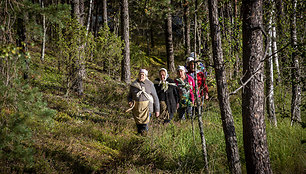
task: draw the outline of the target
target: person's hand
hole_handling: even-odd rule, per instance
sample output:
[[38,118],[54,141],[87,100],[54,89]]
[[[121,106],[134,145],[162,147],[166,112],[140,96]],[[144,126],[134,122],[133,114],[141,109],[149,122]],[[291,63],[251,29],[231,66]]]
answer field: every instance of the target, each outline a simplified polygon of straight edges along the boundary
[[159,117],[159,112],[155,112],[156,117]]
[[205,99],[208,100],[209,96],[208,98],[208,94],[205,94]]
[[177,110],[179,107],[179,103],[177,103]]
[[133,102],[130,102],[128,103],[130,108],[131,107],[133,106]]

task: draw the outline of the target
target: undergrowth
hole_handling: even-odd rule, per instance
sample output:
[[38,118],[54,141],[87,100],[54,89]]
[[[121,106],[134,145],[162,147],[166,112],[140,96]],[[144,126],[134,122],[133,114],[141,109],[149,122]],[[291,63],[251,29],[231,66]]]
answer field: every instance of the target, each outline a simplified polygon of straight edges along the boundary
[[[204,173],[202,153],[197,118],[193,121],[194,133],[192,127],[192,120],[179,121],[176,116],[173,122],[165,126],[157,118],[153,118],[150,124],[148,135],[144,137],[136,135],[136,127],[131,113],[126,113],[127,105],[126,98],[129,87],[102,72],[98,66],[87,63],[87,77],[85,85],[85,94],[80,97],[72,93],[67,96],[59,81],[63,73],[53,64],[47,63],[56,61],[55,57],[47,56],[44,64],[39,62],[39,57],[34,54],[32,67],[36,69],[30,82],[32,86],[37,86],[49,108],[58,111],[52,115],[52,125],[45,126],[32,123],[32,142],[22,142],[24,146],[29,147],[35,151],[31,164],[26,161],[14,161],[10,164],[6,162],[0,162],[1,173],[25,172],[32,173],[164,173]],[[277,110],[278,127],[274,127],[267,121],[267,135],[272,169],[274,173],[304,173],[305,167],[305,136],[303,128],[298,125],[291,127],[289,118],[281,115],[289,110],[286,105],[282,111]],[[218,104],[215,89],[210,89],[210,100],[206,103],[203,114],[204,130],[207,145],[209,172],[214,173],[229,173],[225,149],[225,143]],[[241,101],[239,95],[231,97],[231,101],[243,173],[246,173],[242,131]],[[1,116],[9,110],[1,109]],[[151,73],[150,78],[154,78],[155,69]]]

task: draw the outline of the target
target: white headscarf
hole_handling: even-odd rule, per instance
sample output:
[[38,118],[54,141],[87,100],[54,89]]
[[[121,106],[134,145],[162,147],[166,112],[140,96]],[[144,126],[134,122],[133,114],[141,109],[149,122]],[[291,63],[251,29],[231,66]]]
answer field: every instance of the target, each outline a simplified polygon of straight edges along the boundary
[[177,69],[177,71],[182,70],[185,72],[188,72],[186,68],[183,66],[179,65]]
[[191,52],[190,55],[190,57],[194,58],[195,57],[195,53],[193,52]]
[[148,76],[148,71],[145,69],[140,69],[139,72],[140,73],[138,74],[143,73],[147,76]]
[[159,71],[160,74],[161,71],[165,71],[166,75],[165,76],[165,81],[169,76],[169,75],[166,69],[165,68],[161,68]]

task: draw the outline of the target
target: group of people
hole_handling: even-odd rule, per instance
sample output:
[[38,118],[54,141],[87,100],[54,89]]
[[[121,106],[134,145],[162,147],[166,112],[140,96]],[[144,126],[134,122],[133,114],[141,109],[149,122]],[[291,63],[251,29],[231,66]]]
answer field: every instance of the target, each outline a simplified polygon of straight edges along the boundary
[[[201,105],[204,100],[208,98],[208,88],[206,82],[206,78],[205,71],[201,70],[201,69],[195,72],[195,68],[198,64],[193,57],[187,57],[186,66],[178,66],[177,71],[177,76],[174,80],[170,78],[166,69],[162,67],[159,71],[159,77],[152,82],[148,78],[148,71],[145,69],[140,69],[138,79],[131,83],[128,99],[130,110],[132,110],[137,127],[138,134],[145,134],[148,130],[148,125],[153,112],[155,112],[156,117],[163,119],[164,123],[168,123],[172,120],[175,113],[178,112],[179,119],[185,120],[184,119],[192,117],[193,108],[195,107],[195,96],[198,95]],[[198,93],[195,92],[195,74],[197,77],[198,89]]]

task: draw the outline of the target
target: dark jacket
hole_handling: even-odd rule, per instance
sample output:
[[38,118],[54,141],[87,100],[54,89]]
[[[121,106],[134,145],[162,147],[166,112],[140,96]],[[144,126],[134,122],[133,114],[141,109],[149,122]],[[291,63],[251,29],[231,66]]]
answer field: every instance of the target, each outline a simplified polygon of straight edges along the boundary
[[[159,78],[155,79],[154,84],[157,94],[159,98],[163,98],[160,96],[164,93],[165,95],[165,101],[168,108],[169,115],[175,113],[177,108],[177,104],[179,101],[179,96],[177,88],[177,86],[171,85],[170,84],[168,85],[168,89],[164,92],[164,90],[162,90],[162,85],[159,84],[160,80]],[[169,84],[170,83],[175,84],[175,82],[171,79],[167,78],[166,80]]]

